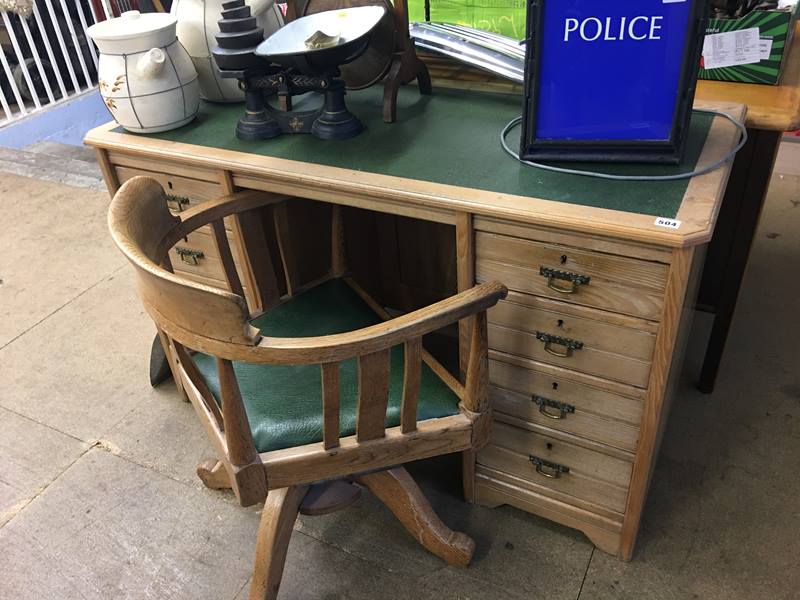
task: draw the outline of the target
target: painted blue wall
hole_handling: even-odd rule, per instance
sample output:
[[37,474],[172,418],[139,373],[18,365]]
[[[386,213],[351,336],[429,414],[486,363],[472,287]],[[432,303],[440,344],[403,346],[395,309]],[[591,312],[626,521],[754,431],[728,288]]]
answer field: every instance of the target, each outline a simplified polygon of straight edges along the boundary
[[74,145],[81,145],[84,135],[90,128],[113,120],[96,89],[64,103],[33,114],[20,121],[0,129],[0,146],[15,148],[20,148],[41,141],[51,141]]

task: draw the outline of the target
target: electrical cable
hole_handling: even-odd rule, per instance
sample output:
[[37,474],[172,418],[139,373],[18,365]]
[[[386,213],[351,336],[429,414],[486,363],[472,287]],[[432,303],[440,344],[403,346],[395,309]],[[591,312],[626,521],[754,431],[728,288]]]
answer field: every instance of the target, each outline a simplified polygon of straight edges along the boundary
[[509,147],[507,140],[508,133],[523,121],[521,116],[513,119],[504,127],[500,135],[500,142],[505,152],[523,164],[548,171],[610,180],[627,181],[671,181],[691,178],[711,172],[733,159],[737,152],[743,148],[747,141],[748,137],[745,125],[726,113],[711,109],[692,109],[696,113],[710,114],[723,117],[729,121],[739,130],[741,138],[737,146],[722,158],[707,166],[688,172],[669,175],[620,175],[575,169],[564,168],[521,159],[519,155]]

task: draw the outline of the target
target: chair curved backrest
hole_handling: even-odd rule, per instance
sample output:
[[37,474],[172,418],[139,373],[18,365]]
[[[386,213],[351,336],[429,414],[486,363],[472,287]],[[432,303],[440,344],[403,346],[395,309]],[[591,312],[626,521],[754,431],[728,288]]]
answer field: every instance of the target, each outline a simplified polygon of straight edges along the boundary
[[[108,216],[112,237],[135,268],[140,298],[159,329],[177,383],[194,405],[218,451],[235,493],[244,506],[263,501],[269,490],[383,468],[431,456],[476,448],[487,442],[490,419],[487,395],[488,368],[485,311],[506,295],[506,287],[496,282],[480,285],[420,310],[392,319],[356,284],[352,286],[385,322],[345,333],[309,338],[262,337],[249,321],[250,316],[224,229],[223,218],[281,202],[286,199],[266,192],[246,191],[204,203],[176,216],[169,213],[163,188],[153,180],[139,176],[125,183],[113,198]],[[318,364],[321,368],[323,439],[320,443],[257,453],[232,361],[260,364]],[[199,227],[211,224],[231,292],[192,282],[172,272],[167,252],[175,243]],[[465,382],[458,382],[422,348],[422,336],[463,319],[472,320],[471,346]],[[426,363],[461,400],[458,415],[417,422],[421,364]],[[356,434],[340,438],[340,364],[349,359],[357,359],[358,397]],[[399,426],[386,428],[391,347],[404,345],[404,374]],[[194,350],[215,356],[221,397],[218,403],[191,356]],[[331,250],[330,278],[341,275],[341,248]],[[278,288],[273,284],[262,295],[279,302]],[[331,228],[341,227],[341,216],[334,212]],[[269,255],[260,257],[264,265],[278,265]],[[341,244],[341,233],[335,230],[331,244]]]
[[[108,222],[113,239],[135,268],[139,294],[148,312],[160,328],[188,343],[191,337],[206,338],[231,344],[256,345],[259,339],[258,331],[250,325],[247,307],[243,296],[191,281],[173,274],[168,255],[169,249],[188,233],[216,219],[216,212],[203,205],[202,218],[179,218],[168,211],[165,192],[157,181],[144,177],[135,177],[124,184],[117,193],[109,209]],[[247,208],[253,208],[257,203],[250,202]],[[267,201],[270,196],[262,194]]]

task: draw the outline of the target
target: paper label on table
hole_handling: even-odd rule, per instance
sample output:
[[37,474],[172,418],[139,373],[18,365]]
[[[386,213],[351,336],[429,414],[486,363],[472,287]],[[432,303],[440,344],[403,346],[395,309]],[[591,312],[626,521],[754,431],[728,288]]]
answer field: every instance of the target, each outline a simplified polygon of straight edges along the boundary
[[758,26],[749,29],[706,35],[703,47],[704,69],[713,69],[760,62],[762,54]]
[[681,225],[681,221],[662,217],[658,217],[655,221],[655,225],[666,228],[675,230],[679,229]]
[[773,40],[771,39],[760,39],[759,46],[760,52],[760,56],[761,60],[769,60],[772,52]]

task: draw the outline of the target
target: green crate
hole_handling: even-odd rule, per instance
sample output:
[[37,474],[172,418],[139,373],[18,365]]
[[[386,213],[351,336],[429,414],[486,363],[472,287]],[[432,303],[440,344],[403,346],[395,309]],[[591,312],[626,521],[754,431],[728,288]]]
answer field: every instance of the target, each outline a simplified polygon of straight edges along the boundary
[[764,59],[757,63],[739,65],[708,70],[701,67],[699,71],[699,79],[774,85],[778,83],[793,36],[797,19],[800,12],[800,2],[793,11],[755,11],[738,19],[709,19],[706,34],[722,33],[758,27],[760,39],[772,39],[772,51],[769,59]]
[[[526,0],[430,0],[430,21],[463,25],[496,33],[520,40],[524,39],[526,30]],[[409,0],[409,17],[411,21],[425,21],[424,0]]]

